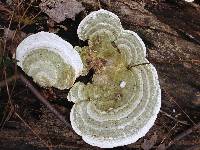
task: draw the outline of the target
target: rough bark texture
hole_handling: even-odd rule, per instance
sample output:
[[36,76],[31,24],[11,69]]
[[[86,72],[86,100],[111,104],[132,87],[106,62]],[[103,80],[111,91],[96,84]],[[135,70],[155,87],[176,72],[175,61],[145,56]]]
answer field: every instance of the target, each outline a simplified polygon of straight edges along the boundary
[[[102,8],[110,10],[119,16],[125,29],[133,30],[139,34],[146,44],[149,61],[154,64],[158,72],[162,91],[162,105],[161,109],[173,118],[172,119],[164,113],[159,113],[158,118],[155,124],[148,134],[137,142],[119,149],[142,149],[141,144],[145,139],[149,139],[155,134],[159,135],[153,148],[162,147],[161,143],[165,143],[167,146],[174,136],[194,125],[195,123],[200,122],[200,104],[199,100],[200,84],[200,6],[196,3],[187,3],[183,1],[172,1],[162,0],[146,1],[138,0],[134,1],[128,0],[120,0],[102,1],[100,2]],[[78,136],[73,132],[69,130],[52,114],[43,106],[37,102],[26,88],[23,97],[15,96],[13,100],[19,107],[18,112],[31,127],[39,136],[56,150],[73,149],[98,149],[87,144]],[[6,124],[0,133],[0,149],[17,149],[22,150],[37,149],[39,150],[48,149],[44,143],[39,139],[17,118],[14,115]],[[200,129],[197,130],[174,144],[170,149],[184,149],[196,145],[200,145]],[[62,92],[54,90],[57,95],[52,104],[68,118],[71,104],[65,102],[67,94],[67,90]],[[91,11],[99,9],[99,4],[97,0],[80,0],[87,10],[82,14],[77,16],[75,24],[77,25],[84,16]],[[23,91],[25,87],[24,88],[19,82],[16,86],[21,87],[17,91]],[[185,121],[186,125],[177,121],[178,120]],[[58,104],[59,99],[64,99]],[[75,44],[80,41],[74,41]]]

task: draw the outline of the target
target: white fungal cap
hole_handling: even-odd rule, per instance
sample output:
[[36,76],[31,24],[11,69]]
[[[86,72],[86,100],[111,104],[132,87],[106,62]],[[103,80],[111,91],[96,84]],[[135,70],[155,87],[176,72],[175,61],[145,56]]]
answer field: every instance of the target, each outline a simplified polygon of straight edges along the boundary
[[[123,100],[124,102],[122,106],[116,109],[112,109],[111,111],[107,112],[101,110],[96,107],[96,101],[88,100],[82,100],[76,101],[71,111],[70,116],[70,120],[74,131],[82,137],[84,141],[91,145],[96,146],[103,148],[111,148],[125,145],[133,143],[146,134],[153,125],[161,106],[161,94],[160,87],[158,82],[157,73],[155,69],[152,65],[147,65],[143,66],[139,66],[131,70],[132,74],[131,78],[128,82],[126,86],[133,89],[133,91],[129,91]],[[87,94],[82,91],[82,95]],[[79,93],[80,92],[80,88],[78,88]],[[72,88],[75,92],[74,87]]]
[[78,82],[74,84],[69,93],[67,97],[69,99],[67,100],[75,103],[78,103],[80,101],[86,100],[86,98],[83,91],[84,89],[84,83]]
[[90,38],[90,36],[94,35],[95,34],[100,34],[103,32],[108,34],[110,38],[111,41],[115,40],[122,30],[122,26],[120,20],[117,15],[116,15],[113,13],[106,10],[101,9],[97,11],[95,11],[86,16],[81,22],[78,27],[77,32],[79,38],[84,41]]
[[[123,29],[118,17],[112,13],[104,10],[100,10],[90,13],[80,24],[77,32],[80,39],[84,40],[88,39],[90,43],[89,46],[96,42],[95,44],[98,44],[95,39],[104,41],[98,43],[103,43],[108,47],[104,48],[101,44],[96,47],[104,50],[106,56],[105,59],[108,58],[106,54],[112,54],[113,59],[109,57],[112,63],[108,62],[105,66],[96,73],[93,77],[92,83],[85,85],[77,82],[70,90],[68,97],[69,100],[75,102],[70,114],[70,120],[73,128],[76,133],[82,136],[83,140],[89,144],[103,148],[111,148],[125,145],[133,143],[146,134],[153,125],[156,119],[161,106],[161,92],[156,69],[150,64],[146,58],[146,48],[142,40],[135,32]],[[105,34],[109,35],[110,41],[106,39],[107,43],[101,38],[94,38],[99,36],[104,37]],[[101,53],[101,58],[104,59],[104,53]],[[100,49],[94,49],[97,54]],[[111,44],[111,49],[109,52],[109,47]],[[101,24],[105,22],[105,26]],[[113,61],[116,57],[117,61]],[[118,51],[115,54],[114,50]],[[112,65],[113,62],[117,63]],[[129,68],[128,66],[134,66]],[[87,48],[90,50],[91,47]]]
[[[81,74],[83,67],[83,65],[80,57],[77,51],[74,50],[71,44],[64,40],[58,36],[52,33],[44,32],[40,32],[29,36],[21,42],[17,48],[16,53],[16,59],[18,60],[17,64],[29,75],[33,77],[34,81],[38,82],[40,85],[39,81],[40,80],[44,80],[44,85],[42,82],[41,85],[44,86],[54,86],[60,89],[69,88],[69,85],[72,85],[76,78],[77,77]],[[60,81],[62,80],[58,78],[62,67],[65,67],[66,70],[62,71],[64,81]],[[61,85],[56,85],[55,86],[56,82],[63,82],[63,84],[67,82],[70,84],[68,85],[62,85],[62,87],[59,86]],[[65,72],[64,71],[69,71],[68,74]],[[50,81],[51,79],[57,81]],[[70,76],[72,81],[69,80]],[[25,68],[26,65],[28,65],[26,69]],[[30,62],[25,62],[28,60]],[[64,65],[65,66],[60,66],[60,65]],[[36,78],[40,79],[38,80]],[[28,57],[33,57],[31,58]],[[55,63],[57,62],[58,64]],[[43,73],[40,72],[42,71]],[[61,80],[59,81],[56,80]]]
[[18,64],[21,68],[22,67],[22,63],[24,59],[29,53],[30,52],[39,49],[44,49],[42,48],[48,49],[48,50],[59,54],[67,64],[71,64],[73,68],[74,68],[76,73],[76,77],[78,77],[82,71],[83,65],[81,62],[81,59],[77,51],[73,50],[73,46],[72,45],[55,34],[47,32],[43,32],[43,31],[29,36],[21,42],[17,48],[16,53],[16,59],[19,60]]

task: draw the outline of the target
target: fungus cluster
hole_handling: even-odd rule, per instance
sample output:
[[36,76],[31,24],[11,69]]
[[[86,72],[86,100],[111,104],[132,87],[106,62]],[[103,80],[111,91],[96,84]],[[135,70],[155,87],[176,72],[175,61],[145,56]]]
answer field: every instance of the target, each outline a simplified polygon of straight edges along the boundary
[[[68,100],[74,102],[70,115],[70,119],[72,127],[76,133],[82,136],[83,140],[89,144],[103,148],[109,148],[126,145],[133,143],[146,134],[153,125],[159,111],[161,103],[161,93],[156,70],[152,64],[146,59],[146,49],[144,44],[140,37],[135,32],[123,29],[119,17],[109,11],[101,10],[93,12],[84,18],[79,25],[77,32],[78,36],[81,40],[88,40],[88,46],[82,47],[77,46],[74,48],[68,43],[57,36],[50,33],[41,32],[29,37],[22,42],[17,49],[16,58],[19,60],[18,65],[30,76],[38,83],[42,86],[48,87],[53,86],[62,89],[72,87],[68,94]],[[75,79],[81,74],[85,76],[92,68],[94,71],[92,81],[86,84],[79,82],[74,83]]]

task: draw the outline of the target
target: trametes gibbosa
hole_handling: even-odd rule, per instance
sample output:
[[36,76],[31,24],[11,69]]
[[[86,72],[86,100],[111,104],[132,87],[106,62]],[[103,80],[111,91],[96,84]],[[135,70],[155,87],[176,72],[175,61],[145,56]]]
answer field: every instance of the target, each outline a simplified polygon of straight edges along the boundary
[[[153,125],[157,117],[161,104],[161,93],[156,70],[152,64],[146,58],[146,49],[144,44],[140,37],[135,32],[123,29],[119,18],[111,12],[102,9],[91,13],[82,20],[77,30],[78,36],[81,40],[88,40],[88,46],[80,47],[76,46],[74,49],[69,43],[67,44],[57,36],[52,34],[52,39],[42,37],[28,42],[22,41],[25,43],[18,47],[16,57],[19,60],[18,65],[41,86],[48,87],[52,86],[61,89],[73,87],[69,90],[68,100],[74,102],[70,115],[70,119],[72,127],[77,134],[82,136],[83,140],[89,144],[103,148],[109,148],[126,145],[133,143],[146,134]],[[94,70],[92,80],[86,84],[79,82],[74,83],[76,78],[81,74],[86,75],[91,69]],[[43,40],[50,45],[42,45],[38,42]],[[29,51],[25,56],[25,50]],[[43,67],[46,71],[42,71]],[[53,39],[53,42],[48,41]],[[45,34],[42,32],[38,34]],[[33,46],[38,44],[38,46]]]
[[72,45],[55,34],[46,32],[40,32],[29,36],[21,42],[17,48],[16,53],[16,59],[18,60],[17,65],[21,67],[24,72],[28,75],[32,77],[34,81],[43,87],[54,87],[62,90],[69,88],[74,84],[75,80],[82,72],[83,66],[81,59],[77,51],[73,49]]

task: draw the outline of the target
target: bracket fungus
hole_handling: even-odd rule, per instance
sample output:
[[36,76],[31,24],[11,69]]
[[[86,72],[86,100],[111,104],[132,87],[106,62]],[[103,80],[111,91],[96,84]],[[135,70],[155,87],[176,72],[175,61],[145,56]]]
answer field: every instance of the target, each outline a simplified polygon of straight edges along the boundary
[[[77,32],[81,40],[88,40],[88,46],[73,48],[71,44],[65,41],[55,34],[46,32],[41,32],[32,35],[23,40],[17,48],[16,53],[17,64],[21,67],[23,71],[33,78],[35,82],[44,87],[55,87],[59,89],[64,89],[72,87],[68,94],[68,100],[74,102],[70,115],[70,119],[72,126],[76,133],[82,136],[83,140],[91,145],[103,148],[110,148],[130,144],[135,142],[147,133],[154,123],[161,106],[161,93],[157,73],[154,67],[146,58],[146,49],[142,40],[135,32],[123,29],[119,18],[111,12],[101,9],[101,10],[93,12],[84,18],[79,25]],[[76,78],[81,75],[87,74],[92,68],[94,71],[92,81],[86,84],[79,82],[74,83]]]
[[78,35],[81,40],[88,40],[89,46],[82,47],[76,47],[80,54],[84,65],[84,73],[87,73],[91,68],[95,71],[91,82],[86,84],[79,82],[75,83],[68,95],[68,100],[74,102],[74,104],[70,114],[70,119],[72,126],[76,133],[82,136],[83,140],[91,145],[103,148],[109,148],[126,145],[133,143],[146,134],[153,125],[161,106],[161,93],[157,73],[154,67],[146,58],[146,49],[144,44],[140,37],[135,32],[123,29],[119,19],[116,15],[103,9],[93,12],[83,19],[80,24],[77,31]]
[[33,80],[41,86],[46,87],[55,87],[59,89],[63,89],[70,88],[74,84],[75,80],[81,73],[83,68],[83,64],[81,60],[80,56],[76,50],[74,50],[71,44],[65,41],[58,36],[52,33],[44,32],[40,32],[29,36],[21,42],[17,48],[16,53],[16,59],[18,60],[17,65],[21,67],[23,71],[33,78]]

